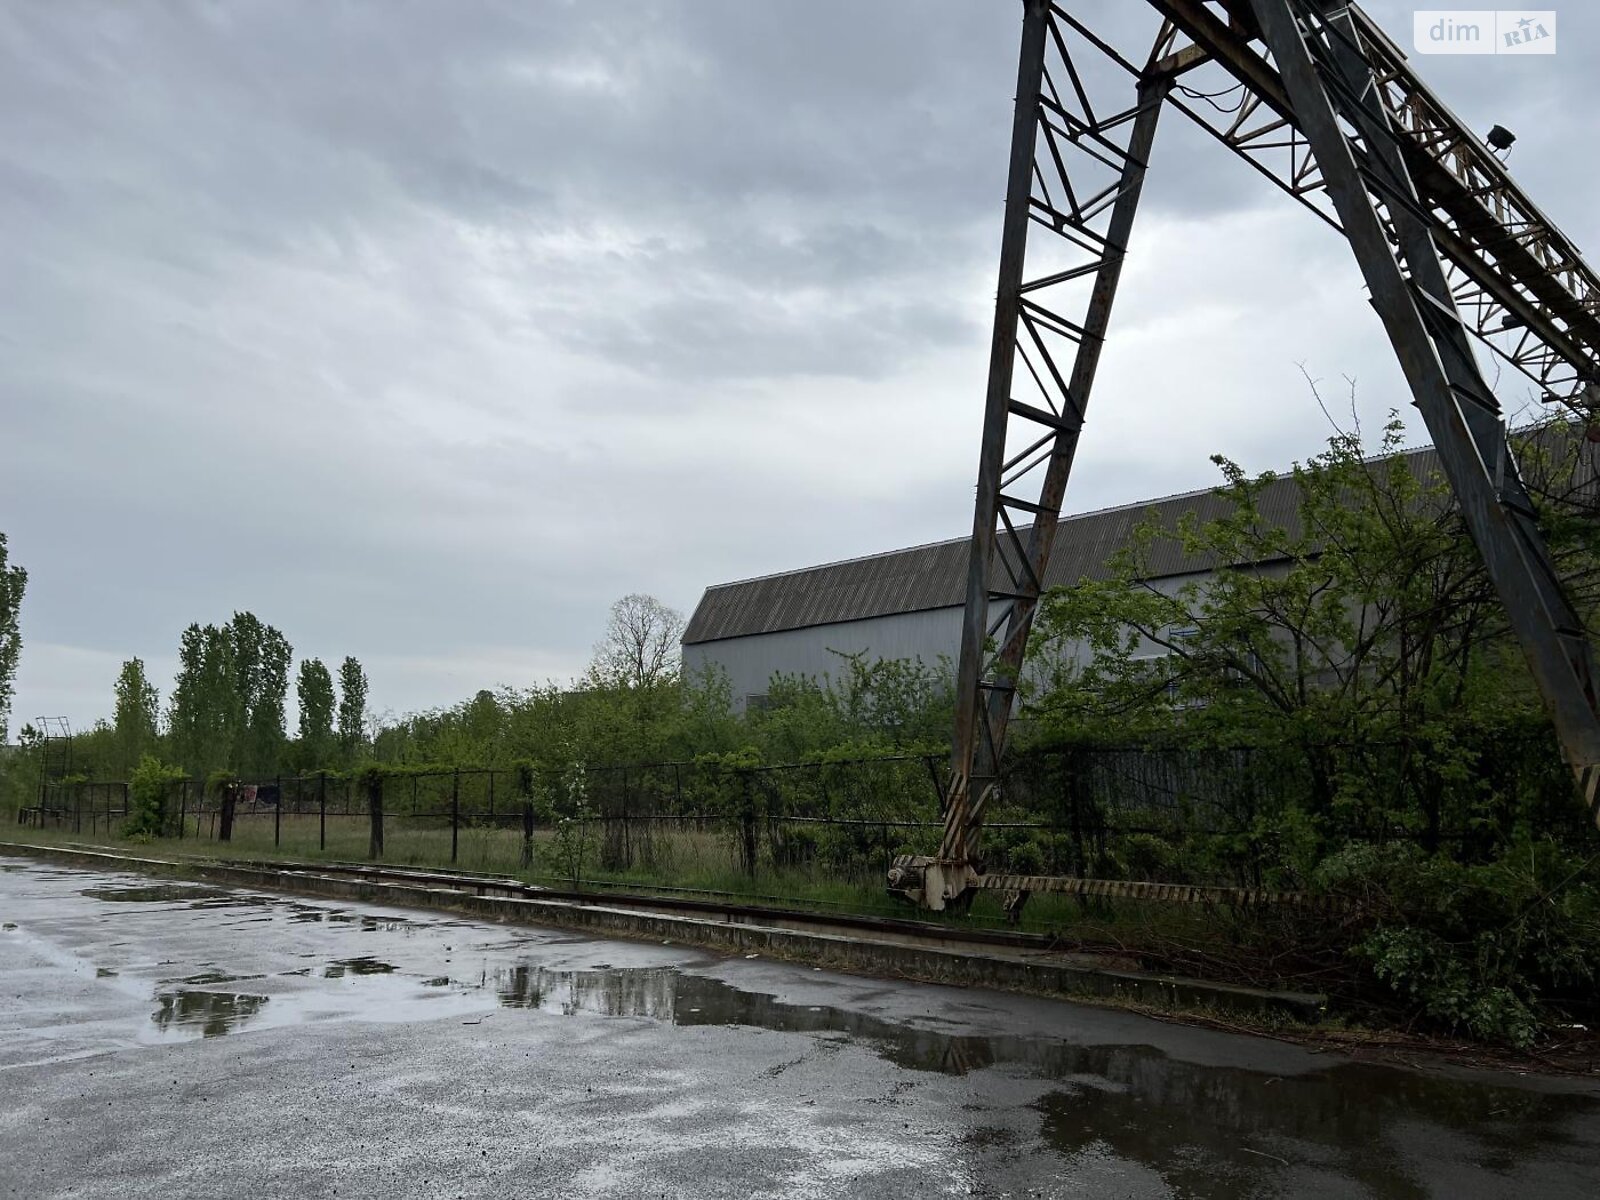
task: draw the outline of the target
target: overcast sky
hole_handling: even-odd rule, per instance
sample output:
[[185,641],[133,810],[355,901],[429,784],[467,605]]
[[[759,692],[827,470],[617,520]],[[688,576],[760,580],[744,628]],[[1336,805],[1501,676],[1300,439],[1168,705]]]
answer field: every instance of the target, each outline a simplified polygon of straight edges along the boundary
[[[961,535],[969,528],[1020,12],[1010,0],[581,0],[139,3],[3,0],[0,35],[0,525],[30,576],[13,724],[61,713],[80,726],[108,713],[119,663],[143,656],[166,700],[180,629],[247,609],[283,630],[299,656],[357,656],[368,666],[373,709],[401,712],[454,702],[481,687],[568,679],[583,669],[613,599],[637,590],[689,613],[706,585]],[[1174,116],[1165,123],[1067,506],[1075,512],[1211,485],[1213,451],[1262,470],[1313,454],[1328,431],[1300,365],[1341,395],[1349,374],[1369,424],[1405,397],[1343,242]],[[1590,5],[1564,6],[1557,56],[1413,59],[1472,128],[1504,123],[1519,134],[1512,169],[1581,247],[1600,243],[1597,179],[1600,25]],[[1150,35],[1143,5],[1100,3],[1118,29],[1133,55]],[[1408,43],[1412,8],[1383,1],[1367,7]]]

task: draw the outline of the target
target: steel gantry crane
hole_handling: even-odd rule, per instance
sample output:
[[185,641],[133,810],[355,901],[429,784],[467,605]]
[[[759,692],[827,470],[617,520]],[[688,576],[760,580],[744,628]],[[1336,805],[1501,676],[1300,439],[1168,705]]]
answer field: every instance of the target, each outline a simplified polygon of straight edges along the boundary
[[1157,32],[1142,60],[1128,58],[1060,2],[1023,0],[1024,13],[957,693],[957,715],[941,845],[936,856],[901,856],[890,869],[890,888],[931,909],[963,905],[977,889],[1003,890],[1015,899],[1077,884],[1051,877],[986,875],[979,854],[984,811],[995,795],[1017,685],[1162,111],[1175,108],[1347,239],[1436,449],[1440,464],[1529,664],[1585,803],[1599,821],[1600,741],[1595,667],[1586,631],[1556,575],[1510,447],[1502,411],[1473,350],[1476,341],[1532,382],[1541,398],[1591,420],[1600,404],[1600,283],[1571,244],[1510,178],[1501,160],[1418,79],[1397,47],[1359,7],[1316,0],[1147,0]]

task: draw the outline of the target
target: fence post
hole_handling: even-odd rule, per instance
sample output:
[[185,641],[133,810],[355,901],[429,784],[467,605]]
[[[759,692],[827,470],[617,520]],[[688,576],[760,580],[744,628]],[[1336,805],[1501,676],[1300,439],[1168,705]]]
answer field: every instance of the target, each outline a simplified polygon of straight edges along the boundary
[[178,839],[182,841],[185,836],[187,797],[189,782],[185,777],[180,783],[180,796],[178,830]]
[[281,821],[284,799],[284,795],[281,775],[275,777],[274,842],[275,849],[281,845]]
[[325,851],[326,845],[326,811],[327,805],[326,770],[319,771],[319,851]]
[[621,784],[622,790],[620,816],[621,845],[622,867],[631,868],[634,864],[632,845],[632,832],[630,826],[630,799],[628,769],[625,764],[621,771]]
[[460,768],[456,767],[452,775],[451,816],[451,855],[450,860],[452,864],[457,863],[459,823],[459,798]]
[[74,785],[73,792],[74,834],[81,834],[82,801],[83,791],[82,785]]
[[217,840],[224,842],[231,842],[232,831],[235,813],[236,791],[235,785],[230,781],[223,786],[220,816],[219,815]]
[[741,769],[742,790],[741,827],[744,864],[746,872],[753,880],[756,874],[757,843],[754,801],[751,789],[752,773],[749,769]]
[[518,774],[518,786],[523,802],[522,814],[523,828],[523,838],[521,850],[521,865],[523,869],[531,868],[533,855],[534,812],[532,799],[533,791],[533,774],[531,766],[524,765],[517,768]]
[[369,807],[370,829],[369,858],[376,860],[383,858],[384,847],[383,776],[376,770],[367,776],[367,794]]

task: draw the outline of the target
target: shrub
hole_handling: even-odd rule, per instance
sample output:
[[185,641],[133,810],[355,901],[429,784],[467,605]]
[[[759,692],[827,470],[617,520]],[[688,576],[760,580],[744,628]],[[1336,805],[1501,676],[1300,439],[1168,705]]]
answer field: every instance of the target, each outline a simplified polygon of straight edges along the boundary
[[590,804],[585,763],[573,757],[567,762],[558,782],[546,788],[536,803],[542,817],[554,827],[553,852],[556,866],[575,888],[580,886],[594,834],[593,827],[597,814]]
[[168,765],[146,753],[129,777],[129,815],[122,828],[122,836],[133,839],[147,839],[164,835],[167,827],[167,802],[173,784],[186,778],[182,770]]
[[1158,882],[1167,882],[1182,878],[1185,874],[1181,862],[1182,856],[1178,848],[1169,840],[1152,834],[1134,833],[1121,839],[1122,857],[1129,875],[1134,879]]
[[1577,860],[1550,842],[1523,839],[1485,864],[1461,864],[1441,855],[1427,856],[1413,846],[1356,846],[1329,857],[1316,872],[1315,884],[1349,900],[1364,921],[1365,931],[1356,937],[1350,953],[1368,965],[1376,980],[1417,1015],[1449,1030],[1524,1047],[1536,1037],[1550,998],[1592,989],[1600,966],[1600,886],[1593,860]]
[[1010,850],[1007,865],[1010,872],[1023,875],[1040,875],[1045,873],[1046,853],[1037,839],[1023,842]]

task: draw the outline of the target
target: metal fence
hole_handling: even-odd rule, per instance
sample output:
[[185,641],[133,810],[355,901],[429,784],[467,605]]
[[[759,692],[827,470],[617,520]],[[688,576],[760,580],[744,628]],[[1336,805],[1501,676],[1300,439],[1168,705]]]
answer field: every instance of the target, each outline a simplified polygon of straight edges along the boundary
[[20,810],[19,822],[92,836],[115,835],[128,818],[128,784],[120,781],[98,782],[49,782],[41,785],[38,805]]
[[[779,895],[796,883],[878,886],[898,853],[933,854],[942,833],[943,755],[890,757],[756,767],[700,762],[596,767],[414,770],[395,768],[354,776],[287,776],[210,788],[180,780],[169,787],[161,819],[166,836],[214,839],[246,849],[310,852],[528,874],[539,877],[713,890],[765,888]],[[1015,756],[1007,765],[999,796],[986,813],[984,866],[991,871],[1253,887],[1276,886],[1334,843],[1408,840],[1469,859],[1485,857],[1518,833],[1593,841],[1553,742],[1513,738],[1481,747],[1439,769],[1408,745],[1222,749],[1083,746]],[[113,835],[128,817],[128,787],[120,781],[50,785],[22,819],[46,828]]]

